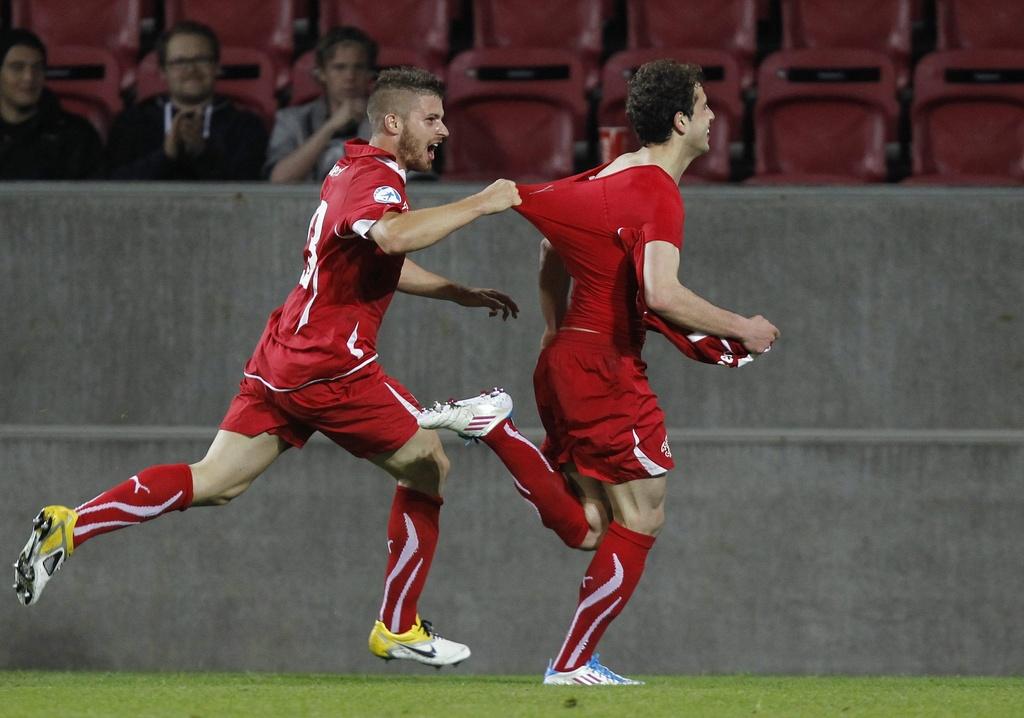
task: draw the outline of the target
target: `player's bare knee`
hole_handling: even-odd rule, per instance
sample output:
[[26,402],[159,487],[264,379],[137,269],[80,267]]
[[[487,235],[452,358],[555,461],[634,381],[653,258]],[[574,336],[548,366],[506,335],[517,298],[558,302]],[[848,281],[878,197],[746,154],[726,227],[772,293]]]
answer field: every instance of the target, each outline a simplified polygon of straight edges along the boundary
[[619,524],[632,531],[651,536],[657,536],[665,522],[665,513],[663,507],[644,509],[637,508],[633,510],[623,512],[623,515],[616,517]]
[[610,519],[607,509],[602,503],[588,501],[583,503],[584,513],[588,526],[588,530],[582,542],[572,548],[584,551],[593,551],[599,546],[607,530]]
[[450,467],[450,463],[439,440],[435,444],[427,447],[418,455],[403,466],[398,479],[402,485],[426,494],[440,496]]

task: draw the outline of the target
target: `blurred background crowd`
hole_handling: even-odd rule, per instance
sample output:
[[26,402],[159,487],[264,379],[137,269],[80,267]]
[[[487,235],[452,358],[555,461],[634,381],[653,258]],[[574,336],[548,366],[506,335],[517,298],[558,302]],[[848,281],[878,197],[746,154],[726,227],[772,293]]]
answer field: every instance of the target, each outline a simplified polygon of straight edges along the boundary
[[218,0],[0,0],[0,179],[268,180],[274,182],[319,182],[343,153],[346,139],[369,136],[364,105],[378,69],[411,63],[429,69],[447,82],[446,122],[452,133],[432,173],[417,178],[480,181],[502,176],[526,180],[568,175],[637,146],[625,118],[626,81],[641,63],[666,56],[701,65],[713,111],[711,151],[692,165],[683,182],[822,184],[890,183],[968,185],[1024,184],[1024,2],[980,0],[564,0],[550,5],[493,0]]

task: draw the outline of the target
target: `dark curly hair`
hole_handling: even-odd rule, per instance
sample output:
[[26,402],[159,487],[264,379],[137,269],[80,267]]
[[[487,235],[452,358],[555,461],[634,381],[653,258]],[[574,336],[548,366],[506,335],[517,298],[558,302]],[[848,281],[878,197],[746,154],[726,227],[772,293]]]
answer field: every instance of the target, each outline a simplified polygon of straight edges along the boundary
[[435,95],[443,98],[444,86],[441,80],[428,71],[416,67],[404,66],[385,69],[378,75],[367,105],[367,113],[371,123],[375,129],[385,115],[392,112],[405,116],[409,110],[408,98],[410,93],[418,95]]
[[629,90],[626,105],[626,114],[633,128],[643,145],[664,143],[670,138],[676,113],[680,112],[692,119],[696,86],[703,83],[703,73],[699,65],[685,64],[669,59],[660,59],[644,63],[628,81]]
[[332,28],[322,35],[315,48],[316,65],[321,68],[325,67],[336,46],[347,43],[362,47],[366,54],[370,70],[376,69],[378,50],[378,45],[373,39],[360,29],[352,26],[340,26]]

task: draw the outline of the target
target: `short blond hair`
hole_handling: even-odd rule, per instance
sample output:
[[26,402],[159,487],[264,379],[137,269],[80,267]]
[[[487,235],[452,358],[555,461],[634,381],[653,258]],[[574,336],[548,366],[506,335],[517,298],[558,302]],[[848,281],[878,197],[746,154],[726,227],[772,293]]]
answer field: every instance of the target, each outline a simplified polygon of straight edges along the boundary
[[414,67],[397,67],[384,70],[379,75],[367,103],[367,114],[375,132],[382,128],[384,116],[393,113],[403,118],[407,117],[411,108],[414,95],[431,95],[443,98],[444,85],[440,79],[428,71]]

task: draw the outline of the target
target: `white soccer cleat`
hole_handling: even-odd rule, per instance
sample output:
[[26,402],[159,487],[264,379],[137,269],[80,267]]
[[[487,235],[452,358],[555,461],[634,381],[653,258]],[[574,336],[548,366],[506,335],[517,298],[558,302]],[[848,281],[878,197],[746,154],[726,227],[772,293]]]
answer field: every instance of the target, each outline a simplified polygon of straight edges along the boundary
[[37,602],[47,582],[62,567],[65,560],[74,550],[73,531],[79,515],[72,509],[54,505],[43,508],[33,521],[32,532],[15,565],[15,582],[14,587],[19,601],[27,606]]
[[499,387],[474,397],[445,403],[435,403],[431,408],[422,410],[418,417],[419,426],[426,429],[448,429],[467,439],[478,439],[485,436],[502,421],[510,416],[513,410],[513,401],[510,395]]
[[572,671],[560,672],[554,670],[550,661],[542,683],[546,685],[644,685],[643,681],[633,680],[617,674],[601,664],[598,659],[598,654],[594,654],[586,664]]
[[470,656],[471,652],[468,646],[443,638],[434,631],[429,621],[423,621],[417,616],[415,624],[407,631],[401,634],[391,633],[380,620],[376,621],[369,637],[369,648],[372,653],[385,660],[406,659],[419,662],[439,668],[448,665],[457,665]]

